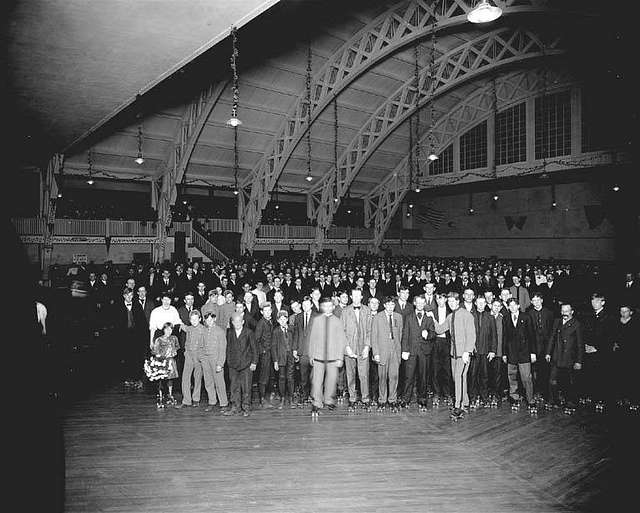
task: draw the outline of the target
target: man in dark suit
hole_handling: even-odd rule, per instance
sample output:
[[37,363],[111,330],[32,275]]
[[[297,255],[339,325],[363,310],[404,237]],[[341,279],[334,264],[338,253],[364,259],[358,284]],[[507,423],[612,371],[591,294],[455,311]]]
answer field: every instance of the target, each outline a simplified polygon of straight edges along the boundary
[[142,285],[137,288],[137,301],[140,306],[145,319],[145,338],[148,338],[146,332],[149,325],[150,317],[151,313],[156,306],[153,300],[148,297],[146,286]]
[[583,318],[583,333],[585,345],[584,364],[581,391],[585,396],[594,398],[599,404],[603,402],[610,396],[614,369],[610,368],[613,354],[614,340],[616,332],[615,321],[606,308],[607,299],[602,292],[594,292],[591,296],[592,312]]
[[531,318],[535,335],[537,361],[533,366],[533,375],[534,389],[536,393],[541,395],[546,399],[548,399],[549,366],[545,359],[546,349],[551,333],[554,318],[553,314],[550,310],[543,306],[544,300],[541,292],[535,292],[531,298],[532,306],[529,310],[528,313]]
[[197,282],[196,290],[194,292],[194,307],[199,310],[201,309],[203,305],[207,302],[209,296],[207,292],[206,287],[204,280],[200,279]]
[[476,349],[471,359],[468,380],[469,378],[469,393],[471,401],[480,401],[485,404],[488,398],[489,370],[489,364],[495,357],[497,349],[497,335],[495,319],[487,309],[486,301],[484,296],[478,296],[475,301],[475,307],[472,312],[476,331]]
[[[450,397],[452,392],[452,382],[450,350],[451,352],[449,332],[435,335],[432,353],[432,381],[434,389],[434,394],[440,399],[444,399]],[[435,293],[436,308],[430,310],[434,316],[435,322],[441,324],[445,322],[446,318],[451,312],[447,305],[447,298],[445,294]]]
[[381,288],[378,287],[375,279],[371,278],[368,283],[368,286],[364,288],[363,295],[363,301],[366,305],[371,297],[376,297],[381,303],[383,297]]
[[567,400],[567,408],[575,407],[576,392],[575,388],[576,378],[576,373],[581,370],[584,353],[584,343],[582,337],[582,328],[580,322],[573,317],[574,312],[571,304],[564,304],[561,309],[562,318],[555,321],[546,348],[545,361],[551,365],[549,384],[549,393],[552,404],[558,404],[558,391],[562,389]]
[[389,272],[385,272],[382,279],[380,280],[379,285],[382,289],[384,295],[397,295],[395,291],[395,284],[390,273]]
[[225,411],[224,415],[234,415],[242,411],[243,416],[248,416],[251,408],[251,388],[252,374],[257,368],[258,354],[253,331],[244,326],[244,321],[242,315],[234,313],[231,318],[232,327],[226,331],[227,341],[226,360],[229,372],[232,409]]
[[417,295],[421,293],[422,291],[420,283],[418,279],[414,274],[412,269],[407,269],[405,278],[404,285],[408,287],[410,294],[410,299]]
[[425,312],[432,312],[436,310],[438,306],[435,295],[436,287],[435,283],[429,282],[424,284],[423,289],[424,289],[425,305]]
[[142,374],[144,358],[146,351],[148,337],[144,336],[145,326],[136,325],[144,316],[138,303],[133,301],[133,292],[125,288],[120,299],[114,306],[114,320],[119,348],[120,363],[122,367],[122,375],[125,385],[131,385],[140,388],[142,384]]
[[518,373],[525,389],[526,399],[530,405],[533,401],[533,385],[531,371],[531,364],[536,362],[535,334],[530,317],[520,311],[520,305],[514,297],[507,301],[509,315],[503,319],[503,359],[507,365],[507,369],[510,391],[510,399],[517,402],[520,398],[518,391]]
[[640,304],[640,299],[639,295],[640,289],[639,285],[632,272],[627,272],[623,286],[618,291],[618,303],[622,306],[628,306],[637,308]]
[[404,321],[406,317],[414,312],[414,307],[409,301],[409,297],[410,293],[409,288],[405,285],[400,286],[400,293],[395,301],[394,311],[402,316]]
[[311,366],[309,361],[308,344],[308,337],[311,321],[317,313],[313,311],[311,297],[305,296],[302,301],[302,312],[295,317],[293,333],[293,355],[295,360],[299,360],[300,368],[300,380],[301,396],[298,405],[302,404],[310,397],[310,380]]
[[283,289],[282,290],[282,286],[280,278],[276,276],[273,281],[273,288],[272,288],[268,291],[266,295],[267,301],[273,303],[274,301],[274,296],[276,291],[280,291],[284,297],[285,293]]
[[425,311],[425,300],[423,296],[416,296],[414,300],[415,312],[407,316],[402,335],[402,358],[405,362],[405,379],[403,395],[403,403],[408,404],[410,403],[416,378],[416,371],[418,374],[417,400],[421,407],[426,407],[432,371],[432,354],[433,344],[436,336],[434,320],[428,317]]
[[159,301],[161,296],[167,295],[172,298],[174,297],[176,289],[175,280],[171,276],[170,270],[165,268],[162,272],[162,276],[158,281],[156,290],[157,294],[156,301]]
[[256,296],[251,292],[245,292],[243,296],[244,309],[245,313],[253,318],[256,323],[260,317],[260,310],[258,300]]
[[271,392],[272,388],[271,355],[271,348],[273,328],[272,317],[272,303],[267,302],[260,305],[261,311],[261,317],[256,325],[255,334],[256,346],[258,350],[258,371],[259,397],[261,408],[272,407],[271,403],[265,403],[265,398],[267,391]]
[[289,292],[289,295],[292,300],[295,299],[301,302],[303,298],[306,293],[303,283],[302,277],[297,277],[294,281],[293,286]]

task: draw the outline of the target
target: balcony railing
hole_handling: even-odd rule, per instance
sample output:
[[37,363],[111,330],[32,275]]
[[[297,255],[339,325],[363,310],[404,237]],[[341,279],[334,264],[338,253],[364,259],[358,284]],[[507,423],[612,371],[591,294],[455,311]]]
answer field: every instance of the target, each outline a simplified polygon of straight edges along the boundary
[[[63,236],[105,236],[128,237],[155,237],[157,233],[156,223],[147,221],[96,220],[78,219],[56,219],[54,226],[54,235]],[[315,239],[315,227],[311,226],[277,225],[261,225],[258,231],[258,238],[269,239]],[[372,228],[335,226],[328,229],[327,238],[332,239],[370,239],[374,236]],[[42,235],[44,226],[44,220],[40,218],[17,218],[12,220],[19,235]],[[201,223],[204,229],[216,232],[223,232],[240,233],[240,227],[237,219],[211,219]],[[167,233],[172,237],[176,231],[184,231],[187,237],[192,237],[192,226],[190,222],[174,222]]]
[[[101,236],[144,237],[155,237],[157,233],[156,223],[141,221],[101,220],[71,219],[56,219],[54,223],[54,235],[63,236]],[[40,218],[17,218],[12,220],[19,235],[42,235],[44,227],[44,220]],[[173,236],[176,231],[184,231],[187,237],[191,237],[191,222],[173,222],[168,235]]]

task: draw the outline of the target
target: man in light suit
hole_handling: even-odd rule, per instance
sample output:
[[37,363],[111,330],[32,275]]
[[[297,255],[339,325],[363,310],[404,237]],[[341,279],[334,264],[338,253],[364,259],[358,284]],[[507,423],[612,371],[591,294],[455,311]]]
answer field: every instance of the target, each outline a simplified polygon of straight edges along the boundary
[[362,291],[354,288],[351,292],[352,303],[343,309],[340,318],[342,322],[346,338],[345,359],[345,365],[350,409],[354,408],[357,396],[356,387],[356,379],[359,379],[362,404],[368,406],[370,402],[369,391],[369,361],[371,320],[370,309],[362,304]]
[[388,402],[392,412],[397,412],[397,394],[399,370],[401,357],[403,333],[403,319],[402,315],[394,311],[396,305],[393,296],[386,296],[384,304],[384,310],[374,317],[371,324],[371,341],[373,353],[373,359],[378,366],[378,380],[379,386],[378,409],[382,410]]
[[429,383],[432,372],[432,353],[434,340],[436,336],[434,322],[432,317],[428,317],[425,311],[425,297],[421,295],[414,298],[415,312],[411,315],[407,316],[402,335],[402,358],[405,362],[405,379],[403,395],[403,403],[410,404],[417,373],[417,399],[420,407],[426,408],[427,402]]
[[530,295],[526,288],[521,284],[519,276],[515,275],[512,278],[513,282],[513,286],[509,289],[513,298],[517,301],[520,306],[520,311],[525,313],[531,304]]
[[335,399],[338,369],[343,365],[346,346],[346,339],[342,323],[333,313],[334,306],[331,298],[325,297],[320,300],[321,314],[314,317],[312,321],[308,336],[309,360],[313,367],[312,382],[312,395],[313,399],[312,416],[317,416],[320,409],[325,406],[330,410],[335,409]]
[[[435,329],[437,334],[442,334],[449,331],[451,342],[451,361],[455,392],[455,399],[452,417],[458,419],[464,416],[465,412],[464,408],[469,408],[469,399],[467,391],[467,376],[471,355],[475,349],[476,335],[473,315],[465,309],[460,308],[460,298],[458,292],[449,292],[447,298],[448,305],[452,312],[446,317],[445,322],[436,324]],[[426,315],[433,317],[434,313],[430,312]]]

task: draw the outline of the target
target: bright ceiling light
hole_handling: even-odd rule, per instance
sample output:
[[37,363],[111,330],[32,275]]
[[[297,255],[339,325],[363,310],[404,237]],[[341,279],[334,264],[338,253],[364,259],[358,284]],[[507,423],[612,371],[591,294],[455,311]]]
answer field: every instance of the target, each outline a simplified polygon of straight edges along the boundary
[[242,123],[237,117],[233,116],[227,120],[226,124],[231,127],[237,127],[241,125],[242,125]]
[[94,184],[94,181],[92,177],[89,177],[87,181],[87,184],[92,185]]
[[502,9],[492,4],[487,0],[480,0],[474,8],[467,15],[467,19],[469,22],[478,24],[491,22],[499,18],[502,14]]
[[139,156],[135,159],[135,163],[139,165],[142,165],[144,162],[144,157],[143,159],[142,155],[137,155]]
[[430,153],[428,157],[429,162],[430,161],[433,161],[438,160],[439,157],[434,153]]
[[415,191],[416,193],[420,193],[421,190],[419,186],[418,185],[415,189]]
[[620,189],[620,187],[616,185],[614,187],[613,185],[613,190],[614,192],[618,192]]
[[313,179],[314,178],[310,175],[307,175],[305,179],[306,181],[311,182]]

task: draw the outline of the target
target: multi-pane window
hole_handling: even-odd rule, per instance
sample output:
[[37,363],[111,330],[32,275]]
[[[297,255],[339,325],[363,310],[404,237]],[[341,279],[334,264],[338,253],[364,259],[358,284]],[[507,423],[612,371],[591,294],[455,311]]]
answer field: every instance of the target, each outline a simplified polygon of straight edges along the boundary
[[498,113],[495,119],[495,151],[496,165],[510,164],[516,162],[521,162],[526,160],[526,107],[525,103],[521,103],[515,106]]
[[438,159],[434,161],[429,161],[428,172],[429,175],[439,175],[453,172],[453,145],[450,145],[441,152]]
[[549,158],[571,154],[571,114],[570,91],[564,91],[557,93],[543,96],[535,99],[535,159]]
[[460,138],[460,169],[465,170],[470,169],[483,168],[487,166],[487,122],[483,121],[463,134]]

